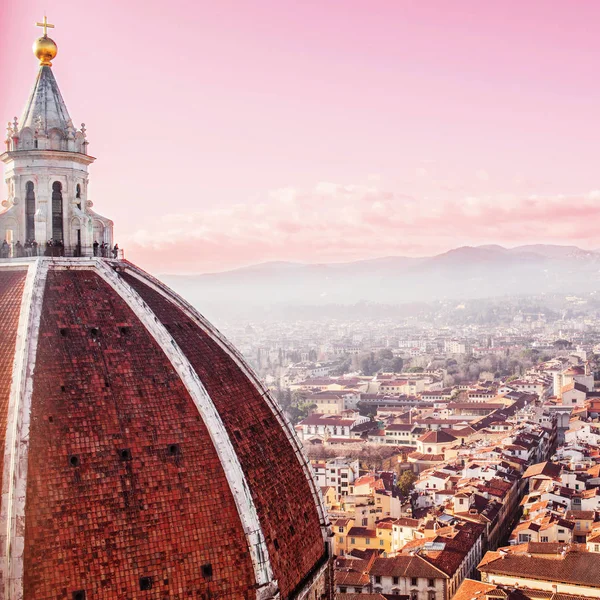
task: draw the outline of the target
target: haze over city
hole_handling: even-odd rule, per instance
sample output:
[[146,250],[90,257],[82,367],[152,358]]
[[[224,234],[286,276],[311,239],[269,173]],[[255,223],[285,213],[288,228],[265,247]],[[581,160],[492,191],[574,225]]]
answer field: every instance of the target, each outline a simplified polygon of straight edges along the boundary
[[[76,124],[87,121],[91,154],[100,158],[92,168],[90,195],[117,222],[116,239],[141,266],[163,273],[196,273],[220,271],[265,261],[333,262],[389,256],[429,256],[460,246],[498,243],[509,247],[532,243],[574,244],[589,250],[600,246],[594,221],[600,216],[597,145],[600,134],[600,84],[597,77],[598,49],[592,24],[598,22],[600,6],[588,0],[566,10],[564,3],[456,1],[450,11],[446,2],[304,2],[292,7],[287,2],[127,2],[127,10],[114,0],[93,4],[64,0],[51,7],[60,49],[55,72]],[[7,23],[0,44],[0,74],[11,81],[0,96],[0,114],[11,115],[21,109],[36,71],[21,37],[48,7],[40,0],[1,3],[0,22]]]

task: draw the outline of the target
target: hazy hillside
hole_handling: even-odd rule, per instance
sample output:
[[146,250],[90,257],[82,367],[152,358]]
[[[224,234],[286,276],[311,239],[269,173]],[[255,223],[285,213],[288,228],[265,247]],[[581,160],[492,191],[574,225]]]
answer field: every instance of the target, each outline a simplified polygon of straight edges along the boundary
[[463,299],[491,297],[512,294],[568,293],[589,292],[600,289],[600,254],[582,250],[573,246],[530,245],[511,249],[495,246],[463,247],[435,256],[423,258],[390,257],[346,263],[323,264],[267,263],[221,273],[191,276],[162,275],[162,279],[202,310],[237,311],[256,308],[266,309],[278,305],[300,305],[353,304],[360,302],[395,304],[452,298]]

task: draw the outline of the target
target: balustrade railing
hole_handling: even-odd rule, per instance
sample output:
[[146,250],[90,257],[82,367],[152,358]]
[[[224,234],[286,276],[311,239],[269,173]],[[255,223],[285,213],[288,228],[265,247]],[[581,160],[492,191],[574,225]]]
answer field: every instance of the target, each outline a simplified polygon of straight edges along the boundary
[[0,243],[0,260],[6,260],[39,257],[51,257],[55,258],[68,257],[72,258],[83,257],[93,257],[120,260],[124,260],[124,253],[123,249],[116,247],[100,246],[85,246],[81,245],[69,246],[65,246],[58,244],[29,244],[7,243]]

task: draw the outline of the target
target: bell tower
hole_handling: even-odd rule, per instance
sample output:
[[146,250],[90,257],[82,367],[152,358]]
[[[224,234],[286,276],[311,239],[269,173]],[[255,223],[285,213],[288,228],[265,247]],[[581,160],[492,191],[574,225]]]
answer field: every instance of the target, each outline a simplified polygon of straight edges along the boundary
[[5,239],[10,245],[35,240],[41,252],[49,240],[62,246],[66,256],[92,256],[94,243],[113,245],[113,222],[92,211],[92,203],[88,196],[88,166],[96,160],[88,154],[88,142],[85,124],[78,128],[74,126],[52,70],[52,63],[58,52],[57,44],[47,35],[47,28],[55,28],[45,20],[37,25],[43,28],[44,34],[33,43],[33,53],[39,61],[38,76],[21,117],[8,123],[5,152],[0,157],[5,166],[5,176],[9,197],[1,203],[4,210],[0,215],[0,245]]

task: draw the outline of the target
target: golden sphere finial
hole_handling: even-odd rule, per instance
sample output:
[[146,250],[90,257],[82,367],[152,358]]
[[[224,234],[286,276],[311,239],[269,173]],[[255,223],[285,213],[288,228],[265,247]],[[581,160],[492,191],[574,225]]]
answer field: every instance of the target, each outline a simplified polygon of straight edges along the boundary
[[36,40],[33,45],[33,50],[34,54],[40,61],[40,66],[52,66],[51,60],[56,57],[58,50],[56,43],[52,39],[47,36],[47,28],[54,28],[54,25],[48,23],[46,15],[45,14],[43,23],[36,23],[36,26],[42,27],[44,31],[44,35]]
[[46,36],[36,39],[33,45],[33,53],[40,61],[40,66],[52,66],[52,60],[56,57],[58,50],[56,43],[50,38]]

